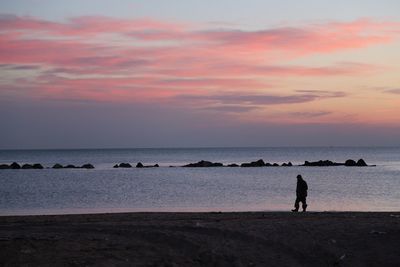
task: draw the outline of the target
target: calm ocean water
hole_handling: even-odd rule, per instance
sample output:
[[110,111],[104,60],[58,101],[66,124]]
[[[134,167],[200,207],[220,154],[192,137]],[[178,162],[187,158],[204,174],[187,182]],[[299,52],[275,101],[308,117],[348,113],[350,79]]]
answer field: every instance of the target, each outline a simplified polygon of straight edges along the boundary
[[[292,208],[295,197],[296,175],[301,173],[309,185],[309,211],[400,211],[400,148],[352,148],[322,147],[320,148],[212,148],[190,149],[107,149],[85,150],[30,150],[0,151],[0,164],[16,161],[20,163],[40,163],[49,168],[56,163],[81,165],[85,163],[92,163],[97,168],[93,170],[80,169],[0,170],[0,215],[21,214],[56,214],[135,211],[286,211]],[[343,163],[346,159],[365,159],[368,164],[376,164],[376,167],[324,167],[226,168],[168,168],[169,165],[181,165],[202,160],[206,160],[225,163],[241,163],[261,159],[267,162],[302,164],[305,160],[312,161],[327,159]],[[159,164],[161,168],[136,169],[112,169],[113,164],[127,161],[133,165],[140,161],[145,164]]]

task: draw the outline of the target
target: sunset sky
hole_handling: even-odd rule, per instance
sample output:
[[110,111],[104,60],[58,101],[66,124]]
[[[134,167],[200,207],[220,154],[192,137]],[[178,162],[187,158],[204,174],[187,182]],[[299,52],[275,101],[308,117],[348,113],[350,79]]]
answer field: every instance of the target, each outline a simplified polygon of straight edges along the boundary
[[288,1],[242,0],[152,0],[140,1],[124,0],[106,1],[100,0],[70,1],[48,0],[15,0],[0,2],[0,149],[19,148],[187,147],[228,146],[297,146],[400,145],[400,1],[394,0],[333,1],[323,0]]

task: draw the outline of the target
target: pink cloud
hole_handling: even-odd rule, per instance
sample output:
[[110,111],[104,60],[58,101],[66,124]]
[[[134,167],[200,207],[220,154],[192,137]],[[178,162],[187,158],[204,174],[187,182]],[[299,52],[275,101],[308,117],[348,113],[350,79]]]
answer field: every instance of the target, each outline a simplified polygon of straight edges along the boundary
[[[29,70],[36,73],[36,78],[30,80],[27,88],[32,88],[32,95],[51,98],[64,97],[70,99],[89,99],[99,101],[150,101],[174,99],[180,95],[206,95],[209,91],[220,92],[267,90],[272,85],[262,80],[269,77],[306,76],[363,75],[379,70],[380,66],[357,63],[340,63],[328,66],[296,66],[285,64],[287,60],[318,53],[329,53],[365,47],[389,42],[394,40],[393,30],[400,25],[394,22],[376,22],[366,19],[345,23],[330,22],[325,24],[274,28],[257,31],[229,30],[195,30],[181,23],[171,23],[149,19],[116,19],[104,17],[82,17],[70,19],[65,22],[53,22],[34,18],[2,15],[0,19],[0,64],[12,67],[12,71]],[[293,103],[298,103],[304,98],[316,100],[321,98],[301,95],[295,98],[274,98],[269,96],[268,100],[289,102],[294,99]],[[251,108],[218,107],[215,109],[251,110]],[[277,54],[281,57],[279,64],[273,59]],[[97,38],[104,33],[108,38]],[[6,90],[2,86],[0,94]]]

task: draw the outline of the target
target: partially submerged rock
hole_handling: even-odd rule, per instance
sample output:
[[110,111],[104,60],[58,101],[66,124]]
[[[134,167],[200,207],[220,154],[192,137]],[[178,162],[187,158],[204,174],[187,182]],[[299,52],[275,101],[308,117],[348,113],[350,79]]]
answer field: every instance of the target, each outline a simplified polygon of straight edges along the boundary
[[32,168],[35,169],[44,169],[44,168],[41,164],[37,163],[35,164],[33,164]]
[[360,167],[364,167],[368,166],[366,162],[362,159],[360,159],[358,160],[356,165]]
[[354,160],[350,159],[348,161],[347,159],[344,165],[347,166],[351,166],[349,167],[353,166],[357,166],[357,164]]
[[314,162],[304,161],[306,162],[302,165],[300,166],[315,166],[319,167],[336,166],[358,167],[361,167],[368,166],[364,160],[363,159],[359,159],[356,163],[356,161],[352,159],[348,159],[343,163],[337,162],[333,162],[329,160],[322,160]]
[[81,166],[81,168],[90,169],[94,169],[94,166],[91,164],[85,164]]
[[32,164],[34,165],[30,164],[26,164],[22,165],[21,169],[43,169],[44,167],[40,164],[36,163],[38,164]]
[[62,169],[63,167],[61,164],[57,163],[55,164],[54,164],[52,168],[55,169]]
[[6,164],[0,164],[0,169],[10,169],[10,166]]
[[120,163],[118,167],[121,168],[132,168],[132,165],[128,163]]
[[221,163],[215,163],[208,161],[200,160],[202,161],[200,161],[196,163],[192,163],[182,166],[185,167],[221,167],[224,165]]
[[144,165],[140,162],[138,162],[136,166],[136,168],[152,168],[156,167],[156,168],[160,166],[158,164],[150,165]]
[[69,164],[70,165],[66,165],[64,168],[70,169],[77,168],[75,165]]
[[21,167],[18,163],[14,162],[10,165],[10,169],[21,169]]
[[145,166],[140,162],[138,162],[136,166],[136,168],[142,168]]
[[253,162],[247,163],[243,163],[242,162],[241,167],[262,167],[266,166],[265,162],[261,159],[258,160]]
[[227,165],[227,167],[239,167],[239,165],[234,163],[232,164]]
[[314,166],[318,167],[335,166],[340,166],[345,164],[343,163],[339,163],[333,162],[329,160],[318,160],[320,161],[313,162],[305,161],[305,163],[301,166]]
[[24,166],[23,164],[21,168],[24,169],[31,169],[34,167],[30,164],[24,164]]

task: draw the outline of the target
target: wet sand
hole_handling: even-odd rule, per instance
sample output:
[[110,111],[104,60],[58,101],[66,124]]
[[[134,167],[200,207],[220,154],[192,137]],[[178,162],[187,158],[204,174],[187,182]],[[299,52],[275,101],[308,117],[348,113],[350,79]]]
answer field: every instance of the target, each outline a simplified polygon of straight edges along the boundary
[[38,216],[0,217],[0,266],[381,266],[400,266],[400,213],[374,213],[335,212],[329,213],[248,212],[244,213],[132,213],[80,215]]

